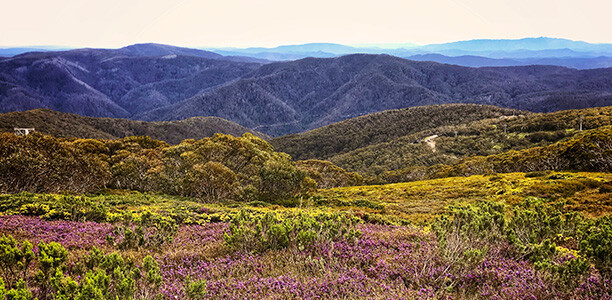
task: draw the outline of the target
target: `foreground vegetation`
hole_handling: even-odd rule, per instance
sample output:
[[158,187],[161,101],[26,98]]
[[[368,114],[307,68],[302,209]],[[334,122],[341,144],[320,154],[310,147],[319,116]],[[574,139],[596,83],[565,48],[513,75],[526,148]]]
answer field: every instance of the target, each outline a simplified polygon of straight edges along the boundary
[[[275,299],[348,298],[444,298],[496,298],[500,299],[541,298],[605,299],[612,296],[612,222],[607,207],[598,218],[574,207],[583,203],[568,203],[568,192],[544,198],[526,197],[521,201],[506,205],[499,199],[479,200],[481,195],[467,194],[447,210],[431,213],[429,221],[412,226],[409,218],[400,223],[394,211],[386,208],[408,199],[391,202],[394,197],[355,199],[344,207],[323,202],[321,194],[336,193],[341,190],[320,191],[318,195],[282,206],[263,202],[206,204],[190,198],[112,191],[97,195],[81,196],[24,193],[0,196],[0,249],[0,270],[3,280],[0,295],[9,299],[213,299],[271,298]],[[589,180],[599,182],[575,193],[592,194],[598,191],[610,200],[609,174],[555,173],[539,179],[518,174],[504,174],[493,180],[517,180],[525,190],[515,194],[517,201],[538,185],[549,185],[556,191],[568,189],[565,183]],[[482,176],[473,176],[466,182],[457,181],[452,184],[465,192],[483,181]],[[436,189],[422,189],[421,198],[431,198],[440,195],[453,196],[448,187]],[[401,189],[394,184],[388,188],[392,192]],[[559,185],[548,180],[565,182]],[[344,200],[335,198],[336,205]]]
[[496,298],[500,299],[537,298],[607,299],[612,295],[612,175],[607,173],[535,172],[471,176],[376,186],[349,187],[321,190],[306,196],[273,203],[263,201],[202,203],[200,199],[115,190],[86,195],[20,193],[0,196],[0,233],[5,235],[0,244],[5,254],[0,256],[4,291],[9,299],[119,299],[346,298],[442,298],[447,299]]

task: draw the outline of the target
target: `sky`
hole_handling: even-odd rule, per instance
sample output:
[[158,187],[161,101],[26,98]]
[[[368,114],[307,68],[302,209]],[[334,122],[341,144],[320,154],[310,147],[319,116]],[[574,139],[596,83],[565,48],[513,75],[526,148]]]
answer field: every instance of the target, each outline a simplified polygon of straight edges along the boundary
[[345,44],[413,43],[420,44],[440,43],[480,38],[517,38],[546,36],[600,43],[612,43],[612,0],[407,0],[306,0],[302,1],[284,0],[99,0],[0,0],[0,47],[45,45],[116,48],[136,43],[153,42],[189,47],[244,47],[255,46],[272,47],[280,45],[316,42],[329,42]]

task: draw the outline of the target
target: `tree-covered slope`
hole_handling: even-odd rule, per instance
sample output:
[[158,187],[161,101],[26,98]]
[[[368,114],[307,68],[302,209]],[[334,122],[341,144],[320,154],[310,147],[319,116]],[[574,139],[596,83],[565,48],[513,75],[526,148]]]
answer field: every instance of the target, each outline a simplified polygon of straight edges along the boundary
[[255,200],[275,201],[290,198],[315,187],[317,183],[308,177],[305,171],[298,169],[289,155],[275,151],[267,142],[247,132],[241,137],[219,134],[198,140],[186,140],[174,146],[145,136],[133,136],[120,139],[63,139],[37,133],[21,136],[8,133],[0,133],[0,194],[25,192],[55,192],[68,191],[76,193],[96,192],[106,188],[135,190],[143,192],[156,192],[182,196],[196,197],[207,201],[234,200],[250,201]]
[[[430,129],[398,138],[389,142],[380,143],[331,157],[330,161],[350,171],[357,171],[373,175],[389,170],[400,169],[412,166],[431,166],[437,164],[452,164],[463,158],[478,155],[482,156],[499,154],[512,150],[518,150],[541,146],[546,146],[579,133],[580,116],[583,115],[583,129],[590,129],[608,125],[612,125],[612,108],[595,108],[583,110],[572,110],[546,114],[534,114],[512,117],[506,117],[482,120],[455,126],[444,126]],[[429,142],[424,142],[425,137],[438,136]]]
[[77,138],[101,138],[105,139],[120,138],[136,135],[141,136],[146,136],[165,141],[171,144],[176,144],[186,139],[199,139],[212,136],[216,133],[222,133],[240,137],[247,132],[263,138],[268,138],[267,136],[226,120],[215,117],[196,117],[178,121],[164,122],[154,122],[136,121],[124,119],[84,117],[79,115],[59,112],[47,109],[38,109],[21,112],[16,112],[0,114],[0,131],[12,132],[14,127],[34,128],[39,132],[52,135],[56,137]]
[[295,159],[326,159],[336,155],[372,145],[389,141],[410,134],[442,126],[458,125],[478,120],[529,113],[515,110],[487,105],[463,104],[446,104],[440,105],[422,106],[374,113],[332,124],[306,132],[278,137],[271,140],[276,149],[290,154]]
[[142,44],[119,49],[79,49],[67,51],[28,53],[0,60],[0,112],[20,111],[38,108],[48,108],[64,112],[96,117],[129,117],[136,113],[176,103],[213,87],[236,79],[256,69],[261,64],[236,61],[211,52],[153,44]]
[[385,110],[444,103],[468,103],[485,104],[541,112],[612,105],[612,69],[579,70],[550,66],[536,66],[485,68],[472,68],[428,62],[418,62],[385,55],[354,54],[335,58],[308,58],[295,61],[266,64],[236,81],[174,104],[140,114],[135,117],[147,120],[174,120],[197,115],[216,115],[274,136],[299,132],[316,128],[361,115]]

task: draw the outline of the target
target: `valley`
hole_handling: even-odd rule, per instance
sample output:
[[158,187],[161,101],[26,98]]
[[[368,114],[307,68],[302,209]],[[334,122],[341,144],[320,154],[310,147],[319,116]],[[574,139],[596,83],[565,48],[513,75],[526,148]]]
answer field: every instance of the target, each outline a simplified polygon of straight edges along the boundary
[[27,53],[0,60],[0,111],[5,112],[44,108],[87,116],[125,118],[150,121],[174,121],[199,116],[217,116],[271,136],[278,136],[306,131],[358,116],[386,110],[445,103],[475,103],[538,112],[605,106],[612,104],[612,86],[610,69],[580,70],[562,67],[541,65],[473,68],[425,61],[414,61],[383,54],[354,54],[329,58],[308,58],[284,62],[265,62],[245,57],[225,56],[206,51],[155,44],[140,44],[117,49],[80,49],[65,51]]

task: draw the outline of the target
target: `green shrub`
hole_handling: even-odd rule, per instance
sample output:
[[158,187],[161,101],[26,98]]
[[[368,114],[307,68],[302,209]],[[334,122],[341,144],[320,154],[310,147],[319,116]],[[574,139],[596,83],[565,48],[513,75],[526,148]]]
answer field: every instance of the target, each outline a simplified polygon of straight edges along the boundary
[[6,290],[4,281],[1,276],[0,279],[0,299],[5,299],[6,294]]
[[22,206],[21,205],[20,212],[22,215],[31,216],[39,216],[47,214],[50,210],[49,206],[45,204],[37,203],[32,203],[30,204],[26,204]]
[[20,279],[17,283],[15,288],[10,290],[6,292],[6,299],[9,300],[29,300],[33,299],[31,291],[28,289],[24,280]]
[[505,219],[504,205],[491,202],[480,202],[473,205],[462,207],[451,207],[451,215],[438,218],[432,225],[432,229],[436,235],[443,255],[451,264],[464,263],[476,263],[486,253],[488,245],[494,244],[503,238],[507,223]]
[[16,241],[11,235],[7,236],[3,235],[0,239],[0,270],[2,277],[6,282],[3,282],[7,288],[13,288],[19,280],[25,280],[28,267],[35,258],[35,255],[33,251],[33,246],[29,241],[25,241],[19,246]]
[[[0,240],[0,262],[2,273],[0,280],[0,299],[32,299],[32,292],[36,293],[37,299],[56,299],[61,300],[84,299],[133,299],[137,296],[137,291],[147,297],[158,295],[163,280],[158,263],[149,255],[144,258],[140,268],[130,256],[125,257],[118,253],[105,254],[95,246],[90,252],[69,268],[70,273],[81,278],[79,283],[65,274],[68,270],[67,264],[68,252],[61,244],[55,242],[45,243],[41,241],[38,245],[38,253],[33,252],[31,243],[24,241],[20,248],[11,236],[3,236]],[[28,272],[27,266],[37,266],[36,272]],[[31,291],[26,285],[26,280],[33,285]],[[27,273],[35,275],[26,279]],[[5,285],[6,280],[10,280],[10,286]],[[35,265],[29,262],[36,261]]]
[[557,282],[565,286],[569,289],[574,289],[577,282],[580,282],[579,278],[586,274],[590,267],[590,266],[587,260],[581,257],[574,257],[573,255],[561,252],[560,249],[564,249],[557,246],[555,243],[548,239],[538,244],[533,244],[529,246],[529,259],[534,265],[536,269],[549,271]]
[[37,259],[38,261],[39,269],[35,276],[35,280],[39,286],[40,294],[43,295],[44,299],[50,299],[53,292],[53,282],[56,277],[62,274],[66,268],[64,264],[68,256],[68,252],[61,244],[54,242],[47,243],[41,242],[38,245],[39,251]]
[[206,297],[207,289],[206,291],[207,284],[205,280],[191,281],[192,280],[188,277],[185,284],[185,292],[189,300],[190,299],[195,300],[199,299],[203,299]]
[[452,218],[448,216],[443,216],[437,219],[432,226],[434,231],[438,237],[439,241],[443,247],[447,246],[449,237],[458,237],[472,243],[483,241],[491,242],[499,240],[503,235],[506,229],[505,208],[503,204],[482,201],[474,205],[462,207],[451,207],[451,214]]
[[[452,207],[450,215],[438,218],[432,225],[446,258],[455,263],[461,262],[476,263],[484,250],[508,243],[512,246],[521,259],[528,259],[538,269],[547,272],[560,283],[571,289],[576,288],[575,283],[580,281],[579,278],[587,273],[590,267],[589,260],[605,275],[609,276],[612,264],[612,226],[609,218],[602,218],[591,227],[591,221],[574,212],[564,212],[562,203],[552,203],[548,204],[537,198],[528,198],[509,213],[501,203],[482,202],[464,207]],[[580,254],[574,249],[576,241],[580,241]],[[561,248],[557,243],[565,244]],[[590,228],[585,236],[586,228]]]
[[105,292],[109,291],[110,283],[110,278],[101,269],[96,272],[89,272],[85,275],[83,280],[80,285],[78,295],[76,295],[75,299],[80,300],[92,299],[95,300],[101,300],[105,299]]
[[92,197],[67,195],[47,194],[33,194],[24,192],[19,194],[9,195],[0,195],[0,211],[5,212],[33,216],[40,216],[45,219],[50,220],[58,219],[76,221],[87,221],[104,222],[109,214],[104,202]]
[[[92,198],[79,196],[63,196],[55,202],[52,208],[67,215],[70,220],[75,221],[86,221],[103,222],[107,220],[108,210],[104,204],[93,200]],[[52,219],[53,217],[49,215],[48,219]]]
[[558,278],[558,281],[566,285],[571,289],[575,288],[578,282],[580,282],[579,278],[585,275],[589,271],[590,267],[588,260],[581,257],[570,257],[566,262],[554,265],[552,271],[554,275]]
[[85,281],[81,283],[79,293],[83,295],[101,295],[105,299],[133,299],[137,294],[153,296],[158,294],[163,281],[158,263],[149,255],[145,256],[142,262],[142,266],[138,267],[133,259],[128,256],[126,257],[116,252],[105,254],[97,248],[93,248],[88,255],[84,256],[73,270],[75,273],[84,275]]
[[79,287],[77,282],[73,280],[69,277],[64,275],[62,270],[57,269],[54,276],[50,279],[52,288],[56,291],[55,297],[53,298],[60,300],[66,300],[73,299],[77,298],[78,292]]
[[590,226],[586,231],[584,239],[581,240],[579,245],[582,252],[594,261],[596,268],[604,275],[609,278],[612,278],[612,217],[603,217]]
[[147,285],[154,287],[159,288],[163,280],[158,263],[148,254],[143,260],[143,269],[145,274],[145,278]]
[[130,212],[123,214],[122,221],[114,225],[112,234],[107,236],[107,242],[121,249],[137,249],[141,248],[160,249],[164,244],[172,241],[174,236],[178,230],[178,225],[174,219],[167,217],[153,214],[145,210],[138,219]]
[[261,216],[254,216],[242,209],[239,214],[231,220],[229,231],[224,234],[225,242],[230,248],[239,251],[248,251],[263,252],[273,249],[280,249],[292,246],[302,249],[316,242],[329,242],[341,239],[357,239],[362,233],[354,228],[355,220],[344,215],[338,214],[327,214],[312,216],[301,212],[294,215],[282,216],[274,212],[269,212]]

